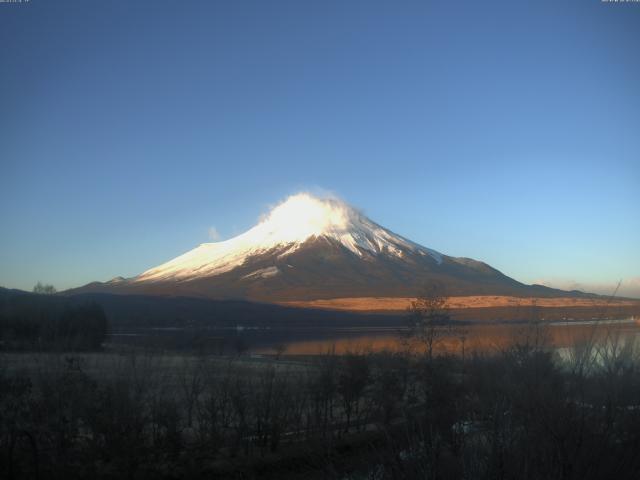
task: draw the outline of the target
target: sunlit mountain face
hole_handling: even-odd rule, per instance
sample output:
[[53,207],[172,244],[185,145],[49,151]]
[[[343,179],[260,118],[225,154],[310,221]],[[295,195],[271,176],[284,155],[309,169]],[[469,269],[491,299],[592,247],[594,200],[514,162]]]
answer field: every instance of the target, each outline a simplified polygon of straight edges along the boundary
[[119,277],[106,283],[95,282],[73,291],[192,296],[219,299],[244,299],[260,301],[292,301],[363,297],[412,297],[419,293],[425,284],[435,281],[441,284],[448,295],[566,296],[568,292],[522,284],[484,263],[469,258],[451,257],[413,242],[379,225],[345,202],[332,198],[320,198],[303,193],[290,197],[274,208],[254,227],[240,235],[225,241],[203,244],[167,262],[128,279]]

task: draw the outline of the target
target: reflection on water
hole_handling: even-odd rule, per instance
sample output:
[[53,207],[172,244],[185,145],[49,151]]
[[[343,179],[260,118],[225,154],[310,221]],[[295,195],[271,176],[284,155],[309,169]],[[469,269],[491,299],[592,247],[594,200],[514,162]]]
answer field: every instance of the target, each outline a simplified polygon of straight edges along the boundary
[[[239,352],[262,354],[284,353],[288,355],[315,355],[334,351],[337,355],[353,352],[405,351],[410,348],[413,352],[421,347],[408,340],[406,332],[397,327],[350,327],[323,329],[319,328],[198,330],[180,329],[146,329],[134,331],[123,331],[111,335],[109,343],[113,345],[133,345],[186,350],[200,349],[217,354]],[[640,339],[640,323],[632,319],[610,322],[596,322],[554,323],[541,327],[522,324],[494,324],[458,326],[441,330],[434,348],[435,352],[456,354],[485,353],[502,350],[517,342],[544,340],[561,350],[571,346],[588,342],[602,342],[612,338],[625,340]]]
[[[458,354],[465,353],[485,353],[502,350],[517,342],[540,340],[546,340],[553,346],[560,349],[588,342],[601,342],[612,338],[627,339],[640,339],[640,323],[624,320],[609,323],[583,322],[574,324],[564,323],[552,324],[542,327],[503,324],[477,325],[450,328],[443,331],[434,348],[437,352]],[[376,331],[359,332],[353,331],[317,338],[298,339],[292,338],[269,344],[257,345],[251,350],[255,353],[272,354],[277,346],[284,345],[287,355],[312,355],[333,352],[340,354],[355,352],[370,352],[389,351],[394,352],[419,349],[420,345],[410,341],[405,332],[398,330],[393,331],[380,329]]]

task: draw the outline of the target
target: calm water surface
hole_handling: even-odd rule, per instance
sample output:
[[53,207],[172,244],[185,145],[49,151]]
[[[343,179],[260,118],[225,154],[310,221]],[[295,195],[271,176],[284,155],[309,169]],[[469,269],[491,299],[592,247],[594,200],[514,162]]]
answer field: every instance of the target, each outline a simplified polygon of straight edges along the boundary
[[[407,341],[406,331],[393,327],[355,327],[326,329],[314,328],[264,329],[242,329],[191,331],[179,329],[150,329],[116,333],[110,336],[110,344],[171,345],[181,348],[192,348],[196,346],[203,346],[216,353],[226,353],[238,349],[255,354],[272,354],[279,350],[289,355],[315,355],[333,351],[337,354],[355,352],[404,351],[408,348],[419,348]],[[554,323],[538,328],[522,324],[508,324],[470,325],[450,328],[442,332],[435,348],[439,351],[457,354],[466,353],[499,351],[516,342],[523,342],[536,336],[545,338],[549,343],[559,349],[590,341],[601,342],[615,340],[640,340],[640,321],[633,318],[602,322],[574,322]]]
[[[591,341],[601,342],[609,340],[640,340],[640,324],[630,319],[605,323],[585,322],[575,323],[557,323],[538,328],[525,325],[496,324],[492,325],[476,325],[452,328],[442,333],[435,348],[441,352],[462,353],[463,347],[466,353],[499,351],[517,342],[532,340],[536,337],[546,339],[553,346],[560,349]],[[419,348],[415,344],[407,341],[406,332],[392,329],[385,331],[381,329],[376,331],[355,331],[327,333],[326,338],[290,338],[284,341],[287,354],[309,355],[334,351],[339,354],[369,351],[403,351],[409,348]],[[255,346],[254,353],[272,353],[278,343],[269,345]]]

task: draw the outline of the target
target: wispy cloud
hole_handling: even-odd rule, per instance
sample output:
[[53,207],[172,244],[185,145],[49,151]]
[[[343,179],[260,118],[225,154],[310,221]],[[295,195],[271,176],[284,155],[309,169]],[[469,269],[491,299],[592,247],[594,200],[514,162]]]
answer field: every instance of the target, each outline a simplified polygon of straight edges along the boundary
[[222,238],[220,234],[217,229],[213,226],[210,226],[208,230],[208,236],[210,240],[214,241],[218,241]]

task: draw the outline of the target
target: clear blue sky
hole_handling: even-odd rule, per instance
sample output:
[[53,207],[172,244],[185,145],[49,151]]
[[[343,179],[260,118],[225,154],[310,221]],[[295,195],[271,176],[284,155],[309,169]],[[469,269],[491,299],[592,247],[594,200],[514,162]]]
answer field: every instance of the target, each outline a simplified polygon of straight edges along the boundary
[[556,278],[596,284],[640,276],[640,4],[609,4],[594,0],[364,2],[348,1],[33,1],[0,7],[0,285],[29,289],[39,280],[61,288],[138,273],[206,241],[212,226],[226,239],[252,226],[268,206],[297,191],[325,189],[364,209],[372,219],[403,235],[444,253],[481,259],[522,281]]

